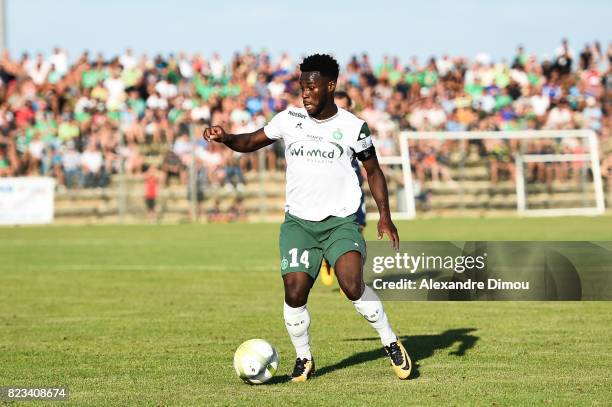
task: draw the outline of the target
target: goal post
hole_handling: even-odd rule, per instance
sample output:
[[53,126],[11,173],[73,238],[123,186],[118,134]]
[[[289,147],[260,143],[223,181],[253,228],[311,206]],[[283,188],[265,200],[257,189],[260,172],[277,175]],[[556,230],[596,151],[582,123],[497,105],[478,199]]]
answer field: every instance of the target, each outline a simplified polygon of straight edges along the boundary
[[[416,132],[404,131],[400,133],[399,138],[400,155],[379,157],[379,162],[384,165],[400,165],[404,187],[403,189],[405,208],[393,213],[394,217],[400,219],[415,219],[417,206],[414,191],[415,184],[411,164],[411,153],[410,141],[429,140],[445,141],[450,140],[462,141],[467,140],[507,140],[518,139],[522,140],[575,138],[584,141],[588,146],[586,153],[576,154],[530,154],[518,151],[514,153],[515,165],[515,176],[516,206],[518,214],[522,216],[560,216],[583,215],[599,215],[605,213],[605,206],[603,184],[601,176],[597,135],[591,130],[528,130],[524,131],[471,131],[449,132]],[[525,180],[524,165],[528,163],[553,163],[555,162],[580,162],[589,163],[593,180],[594,198],[594,205],[582,207],[530,209],[527,204],[527,188]]]

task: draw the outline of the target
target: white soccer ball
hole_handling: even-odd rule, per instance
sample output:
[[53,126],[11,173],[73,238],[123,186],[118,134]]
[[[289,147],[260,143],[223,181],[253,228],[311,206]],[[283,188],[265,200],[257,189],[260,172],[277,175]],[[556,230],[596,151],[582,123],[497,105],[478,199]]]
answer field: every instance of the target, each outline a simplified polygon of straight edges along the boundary
[[274,376],[279,366],[279,359],[278,354],[273,346],[268,342],[262,339],[251,339],[241,344],[236,351],[234,357],[234,367],[238,376],[247,383],[254,384],[261,384],[266,382]]

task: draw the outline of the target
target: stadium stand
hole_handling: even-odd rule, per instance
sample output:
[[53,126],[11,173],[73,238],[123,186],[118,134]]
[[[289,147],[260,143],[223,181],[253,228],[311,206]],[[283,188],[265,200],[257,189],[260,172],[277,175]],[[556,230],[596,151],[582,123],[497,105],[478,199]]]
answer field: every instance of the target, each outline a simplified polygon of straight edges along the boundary
[[[15,60],[5,51],[0,60],[0,176],[48,175],[57,178],[56,218],[67,222],[132,220],[141,222],[145,215],[145,171],[157,186],[157,211],[163,221],[180,221],[189,217],[190,167],[195,158],[196,189],[202,219],[219,211],[242,211],[261,220],[279,218],[283,205],[283,147],[278,143],[262,152],[241,155],[199,139],[202,129],[209,124],[221,125],[232,132],[254,131],[287,105],[300,105],[297,63],[286,52],[274,60],[264,51],[256,53],[247,48],[226,63],[217,53],[208,58],[198,55],[136,56],[129,49],[117,57],[92,56],[86,51],[71,63],[66,52],[57,47],[49,56],[25,54]],[[427,131],[565,129],[587,128],[596,131],[600,142],[602,169],[609,197],[612,184],[612,150],[610,102],[612,93],[612,43],[604,53],[599,43],[588,44],[577,54],[564,39],[551,57],[537,58],[519,46],[512,61],[496,61],[481,53],[473,60],[445,55],[422,64],[416,57],[403,64],[398,57],[384,57],[378,65],[373,64],[367,54],[352,57],[341,71],[338,86],[352,96],[354,112],[368,122],[373,131],[379,155],[395,155],[398,151],[397,137],[400,130]],[[413,171],[423,190],[418,193],[421,209],[437,214],[494,209],[499,213],[513,212],[515,205],[512,155],[518,146],[510,142],[476,142],[465,145],[466,156],[458,156],[458,142],[421,142],[414,144]],[[585,173],[571,163],[534,164],[526,168],[530,201],[536,208],[577,203],[583,198]],[[583,147],[578,142],[532,141],[528,151],[536,153],[582,152]],[[402,187],[398,168],[387,168],[391,191]],[[392,205],[399,204],[392,194]],[[189,138],[197,135],[195,145]]]

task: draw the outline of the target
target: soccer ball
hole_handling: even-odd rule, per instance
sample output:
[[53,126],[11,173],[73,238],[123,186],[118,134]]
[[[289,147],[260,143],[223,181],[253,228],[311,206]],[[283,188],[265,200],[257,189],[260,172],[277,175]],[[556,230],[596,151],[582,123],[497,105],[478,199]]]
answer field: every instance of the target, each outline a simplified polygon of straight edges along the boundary
[[251,384],[261,384],[266,382],[274,376],[279,366],[279,357],[274,347],[268,342],[262,339],[251,339],[241,344],[236,351],[234,357],[234,367],[237,374],[244,382]]

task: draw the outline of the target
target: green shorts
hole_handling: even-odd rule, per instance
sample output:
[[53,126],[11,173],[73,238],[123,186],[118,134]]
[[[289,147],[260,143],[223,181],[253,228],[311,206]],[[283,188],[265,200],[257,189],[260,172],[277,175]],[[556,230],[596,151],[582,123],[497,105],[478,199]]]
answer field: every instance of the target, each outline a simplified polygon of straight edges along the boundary
[[313,279],[317,278],[324,257],[330,265],[334,266],[339,257],[350,251],[356,251],[360,253],[364,262],[366,255],[366,246],[363,237],[359,231],[359,226],[356,221],[356,216],[352,215],[348,217],[329,217],[321,221],[308,221],[286,213],[284,222],[281,226],[279,240],[281,263],[281,275],[293,272],[307,272]]

